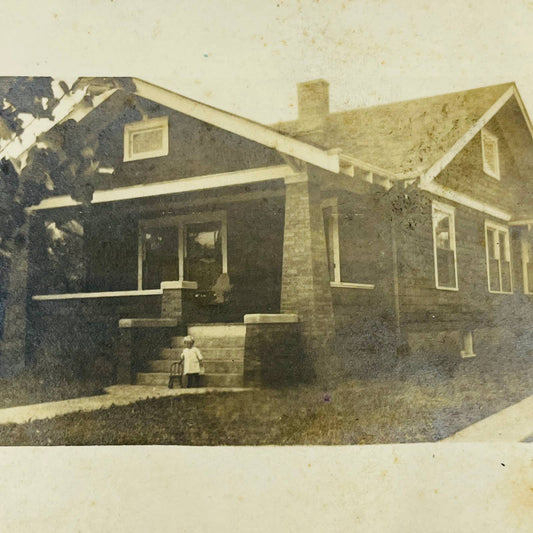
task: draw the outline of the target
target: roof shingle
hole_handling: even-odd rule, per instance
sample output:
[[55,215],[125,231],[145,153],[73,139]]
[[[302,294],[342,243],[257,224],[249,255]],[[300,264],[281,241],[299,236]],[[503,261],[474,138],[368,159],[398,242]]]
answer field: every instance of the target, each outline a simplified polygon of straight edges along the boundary
[[284,122],[273,125],[278,131],[326,149],[341,148],[343,153],[397,174],[420,175],[448,152],[451,148],[513,84],[508,83],[481,88],[419,99],[329,114],[320,130],[314,133],[304,132],[300,121]]

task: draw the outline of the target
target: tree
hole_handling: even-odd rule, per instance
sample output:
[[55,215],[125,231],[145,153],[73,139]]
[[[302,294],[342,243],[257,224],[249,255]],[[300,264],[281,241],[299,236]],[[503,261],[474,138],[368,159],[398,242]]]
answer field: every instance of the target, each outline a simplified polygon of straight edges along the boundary
[[[0,252],[9,255],[18,232],[26,220],[25,209],[37,204],[51,194],[67,194],[83,204],[90,204],[94,190],[93,179],[98,169],[98,162],[95,157],[98,146],[98,138],[74,120],[67,120],[39,137],[36,144],[29,150],[25,164],[18,173],[13,162],[4,158],[0,163]],[[61,99],[54,96],[52,85],[52,78],[10,78],[0,83],[0,139],[10,141],[24,131],[22,115],[30,115],[36,119],[54,119],[53,112]],[[65,95],[77,90],[84,90],[78,82],[70,90],[67,85],[60,82],[59,86]],[[85,98],[90,104],[92,96],[88,91]]]
[[[84,204],[90,204],[94,188],[92,182],[98,168],[98,163],[95,159],[98,144],[96,136],[87,131],[74,120],[67,120],[40,136],[27,154],[25,161],[11,160],[4,157],[0,161],[0,339],[2,334],[6,300],[9,292],[11,257],[25,243],[26,237],[22,230],[27,217],[27,208],[40,203],[43,199],[52,194],[67,194]],[[13,78],[0,78],[0,142],[4,147],[13,142],[25,131],[25,124],[34,120],[54,119],[54,111],[63,97],[80,90],[85,92],[85,104],[92,104],[92,95],[86,83],[77,82],[71,89],[63,82],[56,83],[62,96],[56,97],[52,78],[17,77]]]

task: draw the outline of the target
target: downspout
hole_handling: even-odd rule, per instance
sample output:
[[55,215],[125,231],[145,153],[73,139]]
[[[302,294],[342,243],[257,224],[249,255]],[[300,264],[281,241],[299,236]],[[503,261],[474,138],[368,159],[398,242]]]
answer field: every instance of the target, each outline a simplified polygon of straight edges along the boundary
[[398,340],[401,336],[400,315],[399,286],[398,261],[398,255],[396,235],[394,224],[394,219],[391,219],[391,234],[392,254],[393,276],[394,309],[395,313],[395,327]]

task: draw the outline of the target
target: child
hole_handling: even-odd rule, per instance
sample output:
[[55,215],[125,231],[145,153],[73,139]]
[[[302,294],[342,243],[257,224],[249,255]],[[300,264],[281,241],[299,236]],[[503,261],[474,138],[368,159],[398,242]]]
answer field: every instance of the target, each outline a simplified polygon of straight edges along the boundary
[[180,356],[180,360],[183,364],[183,375],[187,377],[187,388],[196,388],[200,386],[200,374],[203,373],[203,357],[199,349],[193,346],[194,344],[194,339],[190,336],[186,336],[183,341],[185,346]]

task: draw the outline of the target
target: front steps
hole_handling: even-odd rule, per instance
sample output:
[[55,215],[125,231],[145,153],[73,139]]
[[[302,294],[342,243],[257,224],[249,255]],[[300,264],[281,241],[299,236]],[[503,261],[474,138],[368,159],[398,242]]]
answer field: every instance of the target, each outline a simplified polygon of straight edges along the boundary
[[[197,324],[188,326],[188,332],[195,340],[195,346],[202,352],[206,373],[201,379],[201,385],[208,387],[241,387],[243,382],[243,372],[246,326],[242,324]],[[158,359],[147,362],[146,372],[138,373],[136,384],[141,385],[156,385],[166,386],[168,382],[170,366],[174,361],[178,360],[183,348],[183,337],[172,337],[170,348],[161,348]]]

